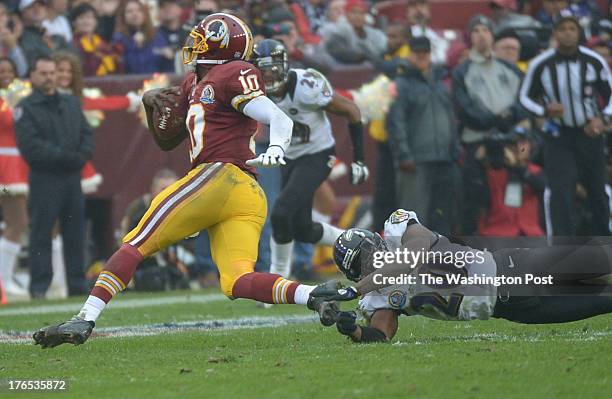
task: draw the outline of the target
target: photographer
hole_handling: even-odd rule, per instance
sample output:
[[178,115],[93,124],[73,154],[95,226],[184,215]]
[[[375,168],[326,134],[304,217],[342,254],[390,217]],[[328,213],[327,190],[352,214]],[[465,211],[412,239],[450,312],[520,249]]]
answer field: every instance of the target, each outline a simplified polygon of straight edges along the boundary
[[48,14],[47,4],[40,0],[22,0],[19,4],[19,8],[24,28],[19,43],[24,52],[30,67],[34,68],[34,61],[41,57],[49,57],[55,51],[65,50],[67,51],[72,49],[71,47],[62,36],[54,34],[50,34],[43,26]]
[[527,130],[522,127],[516,127],[510,134],[493,135],[489,141],[476,152],[475,158],[484,165],[485,173],[485,180],[482,185],[483,189],[479,194],[482,198],[488,199],[488,205],[481,214],[479,222],[479,234],[485,236],[501,236],[505,237],[522,236],[542,236],[544,232],[540,224],[541,197],[545,187],[545,179],[542,169],[537,165],[531,162],[531,157],[533,145]]

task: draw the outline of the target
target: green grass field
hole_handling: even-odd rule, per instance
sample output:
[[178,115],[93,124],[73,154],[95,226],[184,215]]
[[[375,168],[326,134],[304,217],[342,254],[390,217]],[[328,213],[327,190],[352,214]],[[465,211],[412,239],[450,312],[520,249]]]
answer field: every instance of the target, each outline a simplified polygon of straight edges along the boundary
[[[245,300],[231,302],[218,295],[217,290],[197,293],[138,294],[128,293],[115,300],[98,321],[97,334],[82,346],[64,346],[44,351],[29,342],[28,335],[41,326],[62,321],[77,311],[82,300],[31,303],[0,308],[0,398],[52,397],[99,398],[448,398],[608,398],[612,396],[612,315],[562,325],[528,326],[497,320],[477,322],[445,322],[428,320],[421,317],[402,317],[399,333],[391,344],[355,345],[337,333],[335,328],[324,328],[311,319],[312,313],[293,305],[262,309]],[[7,380],[37,380],[64,379],[68,381],[67,391],[51,393],[8,391]]]

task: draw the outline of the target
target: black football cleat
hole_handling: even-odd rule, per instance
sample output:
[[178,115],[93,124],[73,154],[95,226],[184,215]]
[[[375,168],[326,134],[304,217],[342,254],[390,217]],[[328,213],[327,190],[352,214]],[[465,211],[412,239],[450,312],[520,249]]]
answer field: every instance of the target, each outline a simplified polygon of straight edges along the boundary
[[66,343],[77,345],[83,344],[90,336],[95,325],[95,322],[91,321],[87,321],[77,315],[70,319],[70,320],[56,326],[51,326],[43,328],[33,334],[34,343],[41,346],[43,348],[51,348]]
[[336,302],[328,302],[321,298],[310,296],[307,305],[308,309],[316,311],[319,315],[321,324],[327,327],[333,325],[336,321],[337,316],[340,311],[340,309]]

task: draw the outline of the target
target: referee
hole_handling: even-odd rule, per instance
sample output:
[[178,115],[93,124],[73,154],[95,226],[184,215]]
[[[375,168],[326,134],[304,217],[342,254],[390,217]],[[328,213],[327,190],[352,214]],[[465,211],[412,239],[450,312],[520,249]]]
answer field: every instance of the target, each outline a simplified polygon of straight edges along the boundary
[[605,187],[605,120],[612,114],[610,72],[606,61],[595,52],[579,45],[581,30],[577,18],[568,10],[564,10],[555,18],[554,37],[558,48],[548,50],[532,60],[520,91],[520,101],[523,106],[538,117],[546,117],[545,170],[550,192],[550,199],[545,198],[548,232],[556,236],[572,236],[575,232],[572,218],[577,181],[580,180],[588,195],[588,209],[592,212],[591,235],[609,235],[608,223],[610,214]]

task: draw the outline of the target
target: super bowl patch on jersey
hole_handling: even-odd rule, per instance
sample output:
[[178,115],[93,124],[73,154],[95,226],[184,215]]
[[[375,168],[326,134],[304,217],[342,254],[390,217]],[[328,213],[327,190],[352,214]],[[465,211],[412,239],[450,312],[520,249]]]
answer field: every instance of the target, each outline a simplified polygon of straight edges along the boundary
[[389,218],[389,221],[393,224],[398,224],[410,219],[411,217],[414,218],[418,223],[418,218],[417,218],[415,213],[410,211],[408,211],[401,209],[399,209],[394,212],[393,212]]
[[213,85],[206,85],[203,90],[202,93],[200,100],[201,102],[206,104],[210,104],[214,103],[215,99],[214,100],[215,94],[214,90],[212,86]]
[[401,309],[405,306],[407,298],[407,294],[404,292],[400,290],[394,290],[389,294],[388,298],[388,302],[391,307],[395,309]]

